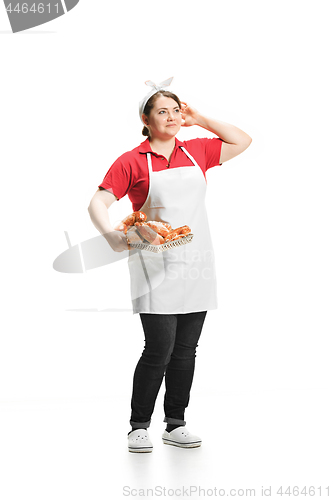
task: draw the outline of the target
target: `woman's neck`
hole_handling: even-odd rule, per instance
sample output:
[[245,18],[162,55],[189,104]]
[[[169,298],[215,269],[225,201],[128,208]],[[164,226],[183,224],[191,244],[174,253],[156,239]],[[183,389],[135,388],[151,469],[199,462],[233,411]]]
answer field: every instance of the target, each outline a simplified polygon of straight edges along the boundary
[[175,139],[173,136],[171,139],[164,141],[166,140],[161,140],[157,138],[151,139],[150,142],[150,146],[151,148],[155,153],[163,155],[169,162],[173,151],[175,147]]

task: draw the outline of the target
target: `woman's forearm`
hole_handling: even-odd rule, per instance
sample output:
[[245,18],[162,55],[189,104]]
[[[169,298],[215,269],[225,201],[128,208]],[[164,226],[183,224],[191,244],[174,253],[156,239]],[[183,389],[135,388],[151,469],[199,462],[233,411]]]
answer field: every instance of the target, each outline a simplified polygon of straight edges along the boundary
[[113,231],[115,231],[111,224],[109,218],[108,210],[104,203],[98,199],[96,200],[92,200],[88,208],[88,211],[91,218],[92,222],[98,231],[104,236]]
[[120,230],[113,228],[110,222],[109,218],[108,209],[104,202],[97,198],[93,198],[88,208],[89,213],[92,221],[97,230],[101,233],[106,240],[114,251],[120,252],[129,249],[129,246],[125,234]]
[[198,113],[196,117],[197,125],[215,134],[225,142],[231,144],[242,146],[245,150],[249,146],[252,141],[251,137],[243,131],[237,127],[233,125],[214,119],[205,116]]

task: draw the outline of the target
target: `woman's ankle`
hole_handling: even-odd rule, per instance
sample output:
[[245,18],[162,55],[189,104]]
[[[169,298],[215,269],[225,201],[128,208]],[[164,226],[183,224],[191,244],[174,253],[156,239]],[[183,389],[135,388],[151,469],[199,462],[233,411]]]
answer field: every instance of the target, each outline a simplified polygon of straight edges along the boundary
[[[128,435],[134,431],[139,429],[137,428],[132,428],[132,430],[128,432]],[[143,428],[141,429],[147,430],[147,428]]]
[[181,426],[182,425],[170,424],[168,423],[166,427],[166,431],[169,432],[170,432],[177,428]]

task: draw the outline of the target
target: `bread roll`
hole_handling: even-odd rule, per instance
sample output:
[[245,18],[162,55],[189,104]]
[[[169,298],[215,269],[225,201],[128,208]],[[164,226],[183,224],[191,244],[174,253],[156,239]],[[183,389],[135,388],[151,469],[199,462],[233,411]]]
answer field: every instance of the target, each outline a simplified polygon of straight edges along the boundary
[[138,233],[135,227],[136,226],[131,226],[129,227],[128,227],[126,235],[129,244],[140,243],[144,242],[143,241],[143,240]]
[[136,221],[135,214],[133,213],[130,215],[129,215],[122,220],[122,223],[126,225],[126,226],[130,226],[134,225],[135,221]]
[[164,239],[161,235],[157,233],[146,223],[137,222],[135,225],[141,237],[148,241],[150,244],[157,245],[163,244],[165,240]]
[[177,240],[185,237],[187,235],[181,234],[180,235],[176,235],[170,240],[168,240],[168,242]]
[[157,233],[164,237],[167,236],[171,229],[171,227],[169,224],[160,222],[161,221],[148,221],[145,223]]
[[190,227],[186,225],[175,229],[169,232],[167,236],[165,237],[165,241],[169,241],[173,240],[175,236],[181,235],[185,235],[184,236],[190,233],[191,231]]
[[146,222],[147,218],[147,216],[144,212],[138,211],[137,211],[132,214],[135,216],[135,222]]

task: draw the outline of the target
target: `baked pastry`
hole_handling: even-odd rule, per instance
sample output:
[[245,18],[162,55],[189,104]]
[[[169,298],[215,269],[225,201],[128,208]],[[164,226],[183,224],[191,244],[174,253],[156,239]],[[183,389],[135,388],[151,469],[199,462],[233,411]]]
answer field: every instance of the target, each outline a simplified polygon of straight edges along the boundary
[[174,241],[182,238],[189,234],[191,231],[190,227],[186,225],[173,229],[170,224],[160,221],[147,221],[147,216],[144,212],[136,211],[124,218],[114,229],[122,231],[126,234],[129,244],[144,243],[156,245],[160,245],[166,242]]
[[169,242],[174,241],[185,237],[187,235],[181,234],[177,235],[176,235],[170,240],[167,241]]
[[133,213],[130,215],[129,215],[122,220],[122,223],[126,225],[127,226],[133,226],[136,221],[135,214]]
[[168,241],[174,240],[175,236],[181,235],[185,236],[191,232],[190,226],[184,225],[169,232],[165,239],[166,243]]
[[138,211],[135,212],[127,216],[119,223],[113,228],[116,230],[123,231],[125,235],[126,233],[127,235],[128,228],[132,226],[134,226],[135,222],[145,222],[147,218],[147,216],[144,212]]
[[132,214],[135,216],[135,222],[146,222],[147,218],[147,216],[144,212],[138,211],[137,211]]
[[163,244],[165,240],[164,239],[161,235],[154,231],[147,223],[143,222],[137,222],[136,221],[135,226],[141,237],[148,241],[150,244],[157,245]]
[[126,232],[127,239],[129,244],[142,243],[143,241],[143,240],[137,231],[135,227],[136,226],[131,226],[127,228],[127,234]]
[[164,237],[167,236],[171,229],[172,229],[170,224],[165,223],[158,221],[148,221],[145,223],[157,233]]

